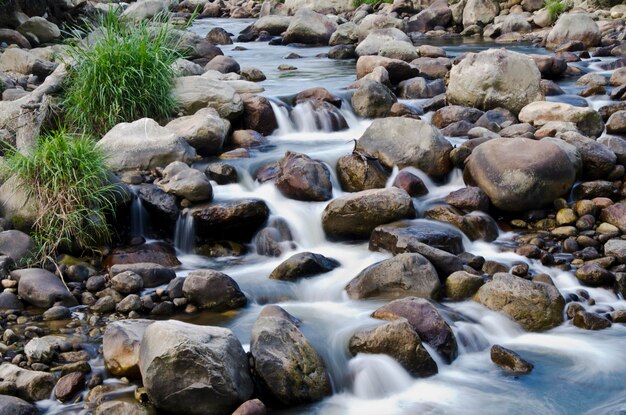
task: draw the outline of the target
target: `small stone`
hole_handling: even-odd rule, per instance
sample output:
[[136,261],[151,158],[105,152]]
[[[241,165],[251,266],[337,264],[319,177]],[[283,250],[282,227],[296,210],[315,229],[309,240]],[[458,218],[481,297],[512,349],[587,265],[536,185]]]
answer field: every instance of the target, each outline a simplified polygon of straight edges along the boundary
[[70,400],[78,391],[82,390],[85,384],[85,377],[83,373],[79,372],[74,372],[66,375],[60,378],[55,388],[55,396],[62,402],[66,402]]
[[577,327],[582,328],[588,330],[601,330],[607,328],[611,326],[611,322],[607,319],[595,313],[591,313],[583,311],[579,311],[573,318],[573,324]]
[[491,360],[498,366],[506,370],[516,374],[529,374],[535,366],[521,358],[517,353],[513,351],[498,345],[493,345],[490,352]]
[[570,225],[575,223],[577,219],[577,217],[573,210],[569,208],[563,208],[565,209],[561,209],[557,212],[556,219],[557,223],[559,226],[566,225]]
[[65,320],[71,318],[71,312],[68,307],[62,306],[54,306],[47,310],[43,314],[43,319],[47,321],[61,320]]
[[108,313],[114,311],[116,306],[116,303],[114,298],[110,296],[104,296],[96,301],[96,303],[90,307],[93,312],[100,313]]
[[596,264],[585,264],[576,270],[575,274],[577,279],[586,284],[590,286],[601,286],[610,285],[615,282],[615,276],[609,271]]

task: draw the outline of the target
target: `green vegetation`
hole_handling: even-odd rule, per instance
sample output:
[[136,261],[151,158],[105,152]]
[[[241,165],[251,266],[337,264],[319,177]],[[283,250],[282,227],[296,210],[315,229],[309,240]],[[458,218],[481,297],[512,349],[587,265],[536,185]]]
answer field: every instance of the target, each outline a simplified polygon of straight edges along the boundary
[[383,3],[389,3],[389,4],[393,3],[393,0],[353,0],[353,6],[356,8],[363,4],[368,4],[372,6],[376,6]]
[[567,2],[559,0],[545,0],[545,6],[550,17],[552,21],[556,21],[560,15],[571,8],[571,7]]
[[118,191],[108,178],[109,173],[105,163],[105,155],[96,147],[93,140],[83,135],[74,135],[61,130],[40,137],[37,143],[28,154],[23,154],[14,149],[8,152],[2,167],[3,177],[13,177],[27,196],[36,203],[37,216],[32,235],[39,249],[36,260],[42,261],[62,250],[80,249],[93,251],[101,244],[110,241],[111,236],[106,216],[113,213],[113,202]]
[[145,117],[163,120],[169,117],[174,111],[176,104],[171,95],[171,91],[175,75],[172,64],[179,57],[170,24],[159,16],[150,22],[132,22],[124,20],[118,13],[110,12],[99,21],[98,25],[87,27],[92,33],[87,39],[74,38],[69,45],[69,54],[74,63],[68,75],[65,98],[63,104],[69,122],[76,131],[87,131],[92,134],[103,135],[117,123],[131,121]]

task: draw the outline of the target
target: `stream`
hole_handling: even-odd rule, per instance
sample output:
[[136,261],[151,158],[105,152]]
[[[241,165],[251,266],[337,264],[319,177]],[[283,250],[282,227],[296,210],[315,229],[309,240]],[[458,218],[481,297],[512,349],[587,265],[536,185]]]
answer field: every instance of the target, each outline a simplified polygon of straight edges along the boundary
[[[242,257],[209,258],[193,254],[193,223],[184,216],[180,217],[173,240],[182,266],[178,272],[180,277],[195,269],[207,268],[218,269],[235,279],[248,298],[250,304],[244,309],[219,315],[204,313],[175,317],[191,323],[217,325],[230,328],[248,351],[252,326],[264,305],[277,304],[302,321],[301,329],[325,361],[332,380],[333,395],[318,403],[269,413],[282,414],[366,415],[371,414],[591,414],[596,415],[626,413],[626,326],[618,324],[602,331],[583,331],[569,321],[545,333],[527,333],[511,320],[472,301],[442,302],[438,307],[452,328],[459,344],[459,357],[446,365],[433,349],[428,350],[438,364],[439,374],[428,378],[414,379],[394,360],[384,355],[348,355],[347,344],[354,331],[382,324],[369,316],[386,300],[350,300],[344,291],[346,284],[368,265],[390,257],[389,253],[368,251],[368,243],[328,242],[321,227],[322,212],[328,202],[303,202],[284,198],[272,182],[260,184],[254,180],[254,172],[263,165],[280,159],[287,150],[304,153],[327,164],[333,176],[333,199],[344,194],[335,175],[335,165],[338,158],[351,152],[354,144],[372,121],[357,118],[351,111],[346,86],[355,81],[355,62],[331,60],[317,55],[327,52],[328,47],[297,48],[284,46],[269,46],[265,41],[220,46],[224,53],[238,61],[241,67],[254,66],[265,72],[267,80],[260,83],[266,90],[261,94],[277,103],[283,98],[312,87],[324,87],[344,99],[341,110],[349,125],[347,131],[331,132],[317,129],[310,113],[303,111],[291,117],[278,105],[274,105],[279,127],[268,139],[270,145],[251,151],[252,158],[229,160],[238,170],[239,183],[213,186],[215,201],[250,197],[264,199],[273,216],[287,221],[293,235],[294,249],[285,251],[281,257],[273,258],[250,253]],[[492,243],[464,240],[465,251],[507,264],[526,262],[534,271],[550,274],[563,296],[584,288],[596,301],[595,305],[582,304],[591,311],[626,308],[626,301],[606,289],[583,287],[571,272],[566,272],[500,249],[511,242],[513,233],[501,231],[498,239]],[[338,259],[341,266],[325,274],[291,283],[271,280],[267,277],[273,269],[293,254],[307,251]],[[533,372],[523,377],[508,375],[490,361],[489,350],[494,343],[510,348],[535,365]],[[449,192],[464,187],[461,171],[455,168],[444,185],[435,183],[418,171],[430,194],[413,200],[418,212],[442,200]],[[254,21],[250,19],[207,19],[196,21],[190,29],[203,36],[213,27],[221,27],[235,35]],[[464,52],[504,46],[474,41],[452,40],[438,44],[452,57]],[[138,201],[133,206],[133,233],[146,234],[153,225]],[[38,404],[45,414],[81,413],[81,405],[65,405],[49,400]],[[613,58],[596,58],[574,63],[585,72],[611,73],[599,69],[596,63]],[[583,88],[569,79],[558,83],[570,98]],[[530,45],[506,45],[506,48],[522,53],[549,53]],[[608,97],[595,96],[588,104],[596,109]],[[298,70],[281,72],[277,68],[282,62],[295,66]],[[294,51],[304,58],[291,60],[282,58]],[[102,360],[93,360],[91,365],[104,371]],[[403,101],[418,108],[420,101]],[[386,184],[391,187],[396,171]]]

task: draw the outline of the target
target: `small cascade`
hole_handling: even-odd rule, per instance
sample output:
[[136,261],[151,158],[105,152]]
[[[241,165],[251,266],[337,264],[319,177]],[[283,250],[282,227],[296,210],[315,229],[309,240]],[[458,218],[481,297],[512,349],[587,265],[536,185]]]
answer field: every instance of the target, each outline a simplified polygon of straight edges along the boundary
[[348,368],[354,378],[353,387],[353,392],[356,397],[367,399],[371,399],[382,398],[402,391],[411,386],[413,379],[396,360],[386,355],[365,354],[361,354],[349,361]]
[[310,101],[302,102],[290,109],[284,103],[270,102],[277,121],[278,127],[274,135],[278,136],[296,133],[318,132],[329,133],[345,130],[353,127],[359,124],[359,120],[353,112],[349,101],[344,99],[341,108],[337,108],[330,104]]
[[149,220],[149,214],[143,206],[141,199],[138,194],[136,186],[130,186],[132,194],[131,211],[131,235],[136,236],[145,237],[145,232],[148,226]]
[[270,104],[274,113],[278,125],[278,129],[275,131],[275,135],[282,135],[291,133],[295,132],[294,126],[290,118],[289,113],[289,109],[284,105],[280,105],[270,99]]
[[193,220],[193,216],[188,213],[181,213],[178,218],[176,224],[174,240],[174,247],[182,253],[187,254],[194,252],[195,238],[195,234]]

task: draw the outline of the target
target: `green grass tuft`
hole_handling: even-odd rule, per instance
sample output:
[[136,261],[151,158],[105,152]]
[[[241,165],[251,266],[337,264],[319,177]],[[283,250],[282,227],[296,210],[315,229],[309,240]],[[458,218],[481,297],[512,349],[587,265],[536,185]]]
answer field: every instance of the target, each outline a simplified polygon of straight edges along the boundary
[[103,135],[115,125],[121,122],[129,122],[145,117],[161,120],[167,119],[174,111],[176,104],[171,94],[175,73],[171,65],[180,55],[177,51],[170,24],[161,17],[149,22],[132,22],[124,20],[119,14],[111,12],[102,17],[97,26],[88,25],[92,33],[87,39],[75,38],[69,42],[69,55],[74,64],[70,68],[63,105],[68,120],[75,130],[97,135]]
[[556,21],[559,16],[571,8],[567,2],[559,0],[545,0],[545,6],[550,17],[552,21]]
[[79,250],[95,251],[97,247],[104,243],[110,242],[111,235],[106,216],[113,213],[113,201],[116,197],[118,190],[110,181],[105,155],[95,145],[95,141],[83,135],[76,135],[60,130],[40,137],[34,147],[25,155],[13,148],[6,156],[2,168],[3,176],[15,178],[28,197],[36,202],[37,214],[32,236],[39,249],[36,260],[41,261],[64,250]]

